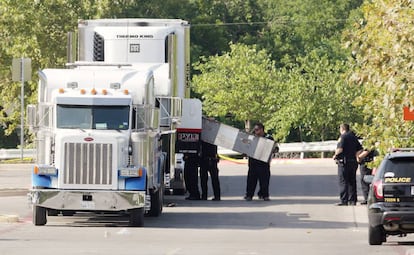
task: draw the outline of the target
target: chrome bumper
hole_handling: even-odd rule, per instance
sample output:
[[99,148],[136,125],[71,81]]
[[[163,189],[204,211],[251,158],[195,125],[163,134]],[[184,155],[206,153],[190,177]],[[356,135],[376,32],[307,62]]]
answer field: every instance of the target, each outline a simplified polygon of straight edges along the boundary
[[51,209],[62,210],[95,211],[119,211],[137,208],[141,208],[145,206],[145,191],[118,191],[110,190],[112,191],[104,190],[106,191],[98,190],[63,190],[35,189],[28,192],[29,199],[32,204]]

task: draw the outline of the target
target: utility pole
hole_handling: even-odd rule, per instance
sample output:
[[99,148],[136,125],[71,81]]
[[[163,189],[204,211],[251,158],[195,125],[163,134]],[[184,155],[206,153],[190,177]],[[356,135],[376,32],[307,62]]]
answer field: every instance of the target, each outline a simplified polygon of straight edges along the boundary
[[21,107],[20,134],[20,138],[21,156],[21,160],[23,160],[24,138],[24,112],[25,114],[24,107],[24,83],[25,81],[29,81],[31,78],[31,60],[30,58],[26,58],[20,57],[22,58],[14,58],[12,64],[12,80],[15,81],[20,81],[21,83],[21,92],[20,99],[21,103]]

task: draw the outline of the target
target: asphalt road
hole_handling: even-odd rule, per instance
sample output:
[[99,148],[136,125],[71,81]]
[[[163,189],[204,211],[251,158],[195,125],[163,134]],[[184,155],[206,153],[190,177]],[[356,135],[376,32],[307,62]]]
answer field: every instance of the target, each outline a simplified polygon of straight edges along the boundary
[[163,254],[167,255],[184,254],[233,254],[237,255],[292,254],[320,255],[329,254],[414,254],[414,235],[403,238],[390,237],[388,242],[381,246],[369,246],[367,239],[367,222],[366,207],[361,205],[344,207],[333,206],[338,200],[336,166],[329,160],[321,161],[303,160],[305,161],[279,162],[272,165],[271,190],[271,201],[254,200],[249,202],[243,200],[246,179],[247,165],[220,161],[220,178],[222,190],[222,201],[186,201],[183,196],[166,196],[166,203],[173,207],[165,207],[162,216],[157,218],[145,218],[145,228],[134,228],[128,227],[126,218],[115,216],[105,216],[86,214],[69,217],[49,217],[47,226],[34,227],[31,222],[31,211],[24,193],[30,182],[30,165],[0,165],[0,254],[43,254]]

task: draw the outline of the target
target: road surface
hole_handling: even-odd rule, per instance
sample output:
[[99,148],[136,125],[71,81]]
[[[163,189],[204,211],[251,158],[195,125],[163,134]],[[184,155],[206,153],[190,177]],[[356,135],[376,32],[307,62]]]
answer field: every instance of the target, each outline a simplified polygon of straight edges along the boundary
[[[333,206],[338,200],[336,165],[330,160],[303,160],[283,161],[279,160],[271,166],[272,174],[270,188],[271,198],[269,202],[259,200],[255,197],[253,201],[249,202],[243,200],[248,165],[223,161],[219,163],[222,192],[222,201],[186,201],[183,196],[167,196],[163,213],[161,217],[155,218],[145,217],[145,228],[136,228],[128,227],[127,218],[116,216],[100,216],[88,214],[77,215],[73,217],[49,217],[47,226],[34,227],[31,222],[31,211],[24,194],[30,183],[30,165],[0,165],[0,255],[27,254],[58,255],[67,254],[162,254],[168,255],[183,254],[226,254],[243,255],[284,254],[328,255],[337,254],[392,254],[399,255],[414,254],[414,235],[403,238],[390,237],[388,242],[381,246],[369,246],[367,239],[367,220],[366,207],[361,205],[344,207]],[[210,199],[213,190],[210,188]]]

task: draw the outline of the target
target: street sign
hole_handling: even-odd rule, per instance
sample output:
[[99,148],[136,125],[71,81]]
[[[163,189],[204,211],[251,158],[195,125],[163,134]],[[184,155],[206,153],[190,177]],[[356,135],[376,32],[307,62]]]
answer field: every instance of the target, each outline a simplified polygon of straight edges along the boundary
[[12,63],[12,80],[14,81],[18,81],[23,82],[32,80],[31,79],[31,59],[29,58],[13,58]]
[[404,120],[409,121],[413,121],[414,119],[414,110],[411,110],[410,107],[404,107]]

